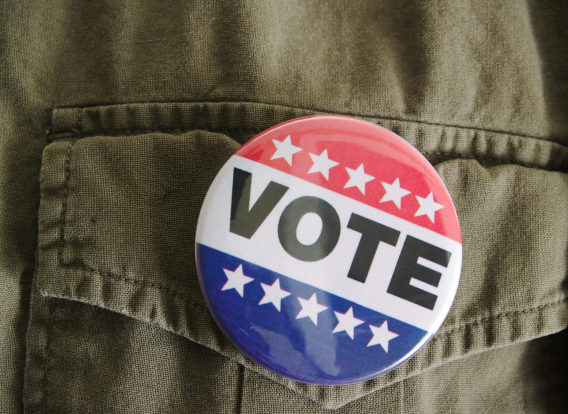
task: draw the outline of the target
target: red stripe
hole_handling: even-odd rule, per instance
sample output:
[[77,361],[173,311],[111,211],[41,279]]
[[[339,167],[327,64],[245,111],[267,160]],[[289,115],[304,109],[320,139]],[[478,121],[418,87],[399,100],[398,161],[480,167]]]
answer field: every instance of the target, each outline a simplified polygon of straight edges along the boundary
[[[374,124],[352,118],[332,116],[320,116],[316,118],[307,117],[276,126],[264,132],[240,148],[235,154],[292,175],[353,199],[443,235],[460,243],[461,237],[458,221],[451,198],[436,171],[426,159],[413,147],[395,134]],[[319,155],[327,149],[329,159],[340,163],[329,170],[329,181],[320,173],[307,174],[313,164],[310,154]],[[291,167],[284,158],[270,160],[277,148],[272,140],[283,141],[287,136],[291,137],[292,144],[303,149],[293,155]],[[344,188],[350,177],[345,167],[356,170],[362,162],[365,173],[376,178],[365,185],[365,195],[356,187]],[[412,192],[401,199],[401,210],[392,201],[380,202],[386,192],[382,182],[392,184],[398,177],[402,188]],[[420,206],[415,196],[426,198],[431,191],[434,201],[445,207],[435,212],[434,224],[426,215],[414,216]]]

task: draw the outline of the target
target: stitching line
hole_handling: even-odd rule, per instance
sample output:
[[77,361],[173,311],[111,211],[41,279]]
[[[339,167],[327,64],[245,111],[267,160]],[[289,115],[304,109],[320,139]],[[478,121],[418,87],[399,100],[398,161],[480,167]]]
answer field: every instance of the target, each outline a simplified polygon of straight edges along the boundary
[[[64,231],[66,224],[67,201],[69,194],[70,168],[71,149],[76,144],[75,140],[66,151],[65,165],[64,170],[65,174],[63,206],[61,212],[60,240],[59,259],[59,263],[61,267],[70,269],[74,268],[89,272],[107,278],[118,280],[126,283],[133,284],[144,287],[150,287],[156,289],[169,296],[183,300],[195,308],[203,312],[207,312],[207,309],[196,303],[189,297],[157,283],[149,283],[126,277],[114,274],[110,272],[105,272],[83,265],[71,265],[64,262],[63,257],[63,250],[65,242],[64,235]],[[557,301],[531,308],[505,313],[495,315],[467,323],[435,336],[432,341],[449,335],[456,331],[462,330],[470,326],[478,325],[484,322],[514,315],[529,313],[564,302],[568,301],[568,298],[564,298]]]
[[[111,137],[132,136],[132,135],[156,133],[167,133],[180,134],[200,130],[215,133],[221,133],[228,135],[231,133],[241,133],[258,134],[265,129],[243,128],[215,129],[213,128],[184,128],[145,130],[133,130],[129,129],[115,135],[111,134],[100,133],[85,134],[83,124],[85,109],[92,108],[105,108],[122,106],[125,107],[136,105],[141,105],[141,103],[126,104],[102,106],[80,107],[78,117],[79,128],[78,135],[73,135],[73,133],[57,133],[52,135],[48,135],[49,142],[56,140],[58,135],[65,135],[65,138],[85,138],[94,136]],[[461,159],[467,159],[517,165],[521,166],[549,171],[557,171],[564,172],[564,169],[545,166],[533,162],[517,161],[491,156],[469,156],[458,153],[454,151],[433,151],[422,154],[425,156],[449,156]],[[420,124],[478,131],[507,135],[516,137],[536,139],[554,144],[558,144],[562,149],[568,149],[568,147],[559,143],[546,140],[538,137],[488,129],[483,129],[445,124],[441,124],[419,121],[405,120],[400,118],[388,117],[376,117],[361,115],[355,115],[358,116],[372,118],[376,120],[392,120],[400,122],[408,122]],[[252,103],[254,104],[267,105],[292,109],[298,109],[307,111],[318,112],[317,110],[289,106],[259,103]],[[206,104],[209,102],[189,102],[196,103]],[[52,119],[55,108],[52,107]],[[231,104],[236,102],[219,102]],[[175,102],[169,104],[181,104]],[[334,114],[340,114],[338,111]],[[71,130],[75,133],[78,131]]]
[[[47,299],[47,316],[46,331],[45,354],[45,361],[42,384],[42,389],[43,393],[42,398],[42,411],[47,413],[48,383],[48,372],[49,362],[51,351],[51,345],[53,334],[53,308],[51,300]],[[45,140],[48,140],[49,136],[50,126],[46,132]],[[52,115],[54,111],[54,103],[52,100]]]
[[189,296],[178,292],[159,283],[150,283],[127,277],[115,274],[111,272],[98,270],[85,265],[71,265],[61,262],[60,264],[62,268],[79,270],[91,273],[102,277],[119,281],[143,287],[148,287],[156,289],[169,296],[178,299],[180,299],[186,302],[191,306],[203,312],[208,312],[207,308],[197,303]]
[[79,139],[97,136],[98,137],[117,137],[130,136],[142,134],[160,133],[175,134],[180,134],[195,131],[205,131],[215,133],[223,133],[227,135],[233,133],[247,133],[258,134],[266,129],[234,128],[225,129],[203,128],[185,128],[163,129],[135,130],[122,130],[116,134],[100,132],[102,133],[93,133],[85,134],[81,125],[80,130],[72,130],[68,132],[62,132],[52,133],[48,135],[48,141],[53,142],[60,138],[64,139],[75,138]]
[[481,324],[488,321],[520,314],[529,313],[549,307],[557,305],[563,302],[568,302],[568,298],[564,298],[553,302],[526,309],[503,313],[491,316],[492,317],[485,317],[459,326],[451,329],[443,333],[435,335],[433,339],[438,339],[449,335],[456,331],[462,330],[468,327]]
[[[432,152],[428,152],[422,153],[426,158],[432,156],[438,156],[451,157],[450,159],[476,160],[481,162],[483,161],[499,163],[499,165],[517,165],[522,167],[531,168],[547,171],[555,171],[564,173],[565,171],[559,167],[545,166],[532,162],[527,162],[519,160],[503,159],[506,157],[501,158],[493,156],[469,156],[461,154],[452,151],[446,152],[434,151]],[[568,163],[567,168],[568,170]]]
[[[502,163],[503,166],[508,164],[549,171],[565,172],[564,168],[558,167],[544,166],[534,162],[526,162],[526,161],[506,159],[506,157],[501,158],[494,156],[487,155],[479,156],[474,155],[470,156],[458,153],[455,151],[433,151],[422,153],[425,157],[434,156],[445,156],[459,159],[485,161],[491,162]],[[119,134],[114,135],[110,134],[95,134],[83,135],[81,126],[80,133],[77,135],[64,136],[68,139],[73,138],[81,139],[95,136],[113,138],[143,134],[158,133],[181,134],[193,131],[203,131],[215,133],[223,133],[227,135],[231,133],[246,133],[257,134],[263,131],[262,129],[255,130],[249,129],[205,129],[201,128],[197,129],[147,130],[141,130],[135,131],[129,130]],[[56,138],[51,138],[50,143],[58,139]]]
[[67,215],[67,208],[69,192],[70,170],[70,165],[71,151],[76,142],[76,140],[68,147],[65,154],[64,169],[64,175],[63,194],[62,207],[60,215],[61,216],[60,221],[60,247],[58,252],[60,265],[64,265],[63,253],[65,242],[65,230]]
[[[118,280],[126,283],[138,285],[144,287],[150,287],[159,290],[166,295],[184,300],[190,305],[203,312],[208,312],[208,309],[196,303],[189,297],[157,283],[149,283],[130,278],[125,277],[108,272],[102,272],[96,269],[91,268],[87,266],[69,265],[61,264],[63,268],[72,269],[74,268],[92,273],[97,274],[103,277]],[[562,298],[557,301],[529,308],[499,314],[479,319],[475,321],[469,322],[434,336],[433,341],[452,334],[457,331],[462,330],[468,327],[481,324],[485,322],[515,315],[530,313],[549,307],[555,306],[564,302],[568,302],[568,298]]]
[[[101,132],[84,133],[82,124],[79,131],[74,130],[50,133],[47,138],[52,141],[57,139],[60,134],[68,138],[70,137],[83,138],[95,136],[114,137],[127,136],[140,134],[159,133],[184,133],[192,131],[204,130],[209,132],[234,133],[253,133],[257,134],[267,129],[259,128],[260,129],[249,128],[228,128],[220,129],[200,127],[178,128],[150,129],[144,129],[136,130],[130,129],[122,130],[119,128],[116,134]],[[505,135],[513,137],[533,139],[560,146],[564,149],[568,149],[568,147],[560,143],[537,137],[499,131],[470,128],[441,124],[433,124],[423,123],[427,125],[446,127],[448,128],[465,129],[480,132],[484,132]],[[391,119],[400,122],[416,122],[399,119]],[[83,111],[81,111],[79,116],[80,120],[79,122],[82,123]],[[415,123],[423,124],[421,121]]]
[[[347,111],[343,112],[324,109],[317,109],[262,102],[246,101],[245,102],[239,101],[171,101],[169,102],[133,102],[120,104],[106,105],[96,105],[80,107],[56,107],[52,112],[57,109],[77,109],[83,112],[87,109],[122,107],[126,108],[141,105],[195,105],[249,105],[268,106],[274,108],[284,108],[290,110],[298,110],[316,113],[325,114],[344,115],[377,120],[386,120],[445,127],[483,132],[496,133],[510,135],[527,138],[532,138],[548,142],[553,142],[541,137],[493,129],[487,129],[431,122],[419,120],[411,120],[395,117],[371,115],[367,114],[359,114]],[[568,147],[563,144],[556,143],[565,148]]]
[[46,352],[44,369],[43,386],[43,402],[42,404],[44,412],[47,412],[47,400],[48,394],[47,390],[48,384],[48,376],[49,360],[51,353],[51,347],[53,332],[53,308],[52,301],[48,299],[48,314],[47,318],[49,323],[47,328],[46,341],[45,352]]

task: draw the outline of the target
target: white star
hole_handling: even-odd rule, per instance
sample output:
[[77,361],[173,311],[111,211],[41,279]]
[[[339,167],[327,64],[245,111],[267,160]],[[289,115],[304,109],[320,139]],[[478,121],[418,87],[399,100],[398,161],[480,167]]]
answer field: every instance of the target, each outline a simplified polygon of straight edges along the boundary
[[223,269],[228,279],[224,286],[223,285],[222,291],[231,289],[235,289],[240,295],[242,298],[244,295],[244,285],[254,280],[252,277],[247,276],[243,274],[242,265],[241,263],[233,272],[227,269]]
[[443,208],[444,206],[435,202],[434,203],[432,191],[428,196],[424,198],[416,196],[417,201],[419,202],[420,206],[415,215],[415,216],[427,215],[431,222],[435,222],[435,212]]
[[265,294],[259,303],[261,305],[271,303],[275,306],[278,311],[281,311],[281,300],[291,294],[290,292],[281,289],[279,279],[276,279],[272,285],[261,283],[261,287],[264,289]]
[[333,167],[338,165],[339,163],[328,158],[327,149],[325,149],[319,156],[314,154],[309,154],[313,162],[312,166],[308,172],[308,174],[320,172],[328,181],[329,179],[329,169],[333,168]]
[[347,183],[344,188],[354,187],[355,185],[365,195],[365,184],[370,181],[376,178],[365,173],[363,164],[360,164],[356,171],[346,167],[346,169],[350,177],[349,181]]
[[306,317],[309,317],[316,326],[317,323],[318,314],[323,311],[329,307],[319,304],[317,301],[316,293],[314,293],[309,300],[298,297],[298,299],[302,307],[302,309],[295,318],[298,319]]
[[302,148],[292,145],[291,140],[291,136],[289,135],[282,141],[272,140],[276,147],[276,152],[272,155],[271,160],[282,158],[286,160],[291,167],[292,165],[292,156],[296,153],[302,151]]
[[351,306],[348,311],[344,314],[334,311],[339,323],[336,326],[332,332],[333,333],[344,331],[349,335],[351,339],[354,339],[354,328],[359,325],[365,322],[364,321],[353,316],[353,309]]
[[399,177],[391,184],[387,184],[389,183],[382,182],[383,187],[385,188],[386,192],[380,201],[381,203],[391,201],[401,210],[401,198],[407,195],[411,192],[400,187]]
[[371,325],[369,325],[373,333],[373,337],[367,345],[367,347],[373,346],[379,344],[380,344],[386,353],[388,353],[388,347],[389,341],[399,336],[399,335],[395,333],[388,330],[388,325],[386,319],[382,325],[378,327]]

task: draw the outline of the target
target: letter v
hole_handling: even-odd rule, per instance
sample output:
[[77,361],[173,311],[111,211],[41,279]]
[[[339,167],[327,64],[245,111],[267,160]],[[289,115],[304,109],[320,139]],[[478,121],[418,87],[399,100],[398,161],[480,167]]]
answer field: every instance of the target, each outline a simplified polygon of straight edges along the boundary
[[230,223],[230,232],[234,233],[243,237],[250,239],[289,188],[271,181],[255,203],[249,210],[251,188],[252,174],[234,167],[232,194],[231,212]]

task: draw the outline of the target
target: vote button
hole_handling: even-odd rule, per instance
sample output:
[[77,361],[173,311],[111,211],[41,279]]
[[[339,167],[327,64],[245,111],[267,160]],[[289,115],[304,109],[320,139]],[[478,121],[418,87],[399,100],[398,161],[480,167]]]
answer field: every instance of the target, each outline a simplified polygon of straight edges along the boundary
[[284,377],[307,383],[325,385],[347,384],[371,379],[392,370],[412,357],[430,340],[448,314],[458,288],[462,259],[462,247],[459,223],[450,195],[436,171],[416,149],[396,134],[372,123],[345,116],[313,116],[282,123],[256,136],[239,149],[220,170],[207,193],[199,217],[196,235],[196,257],[199,282],[210,312],[221,329],[234,345],[254,362]]

